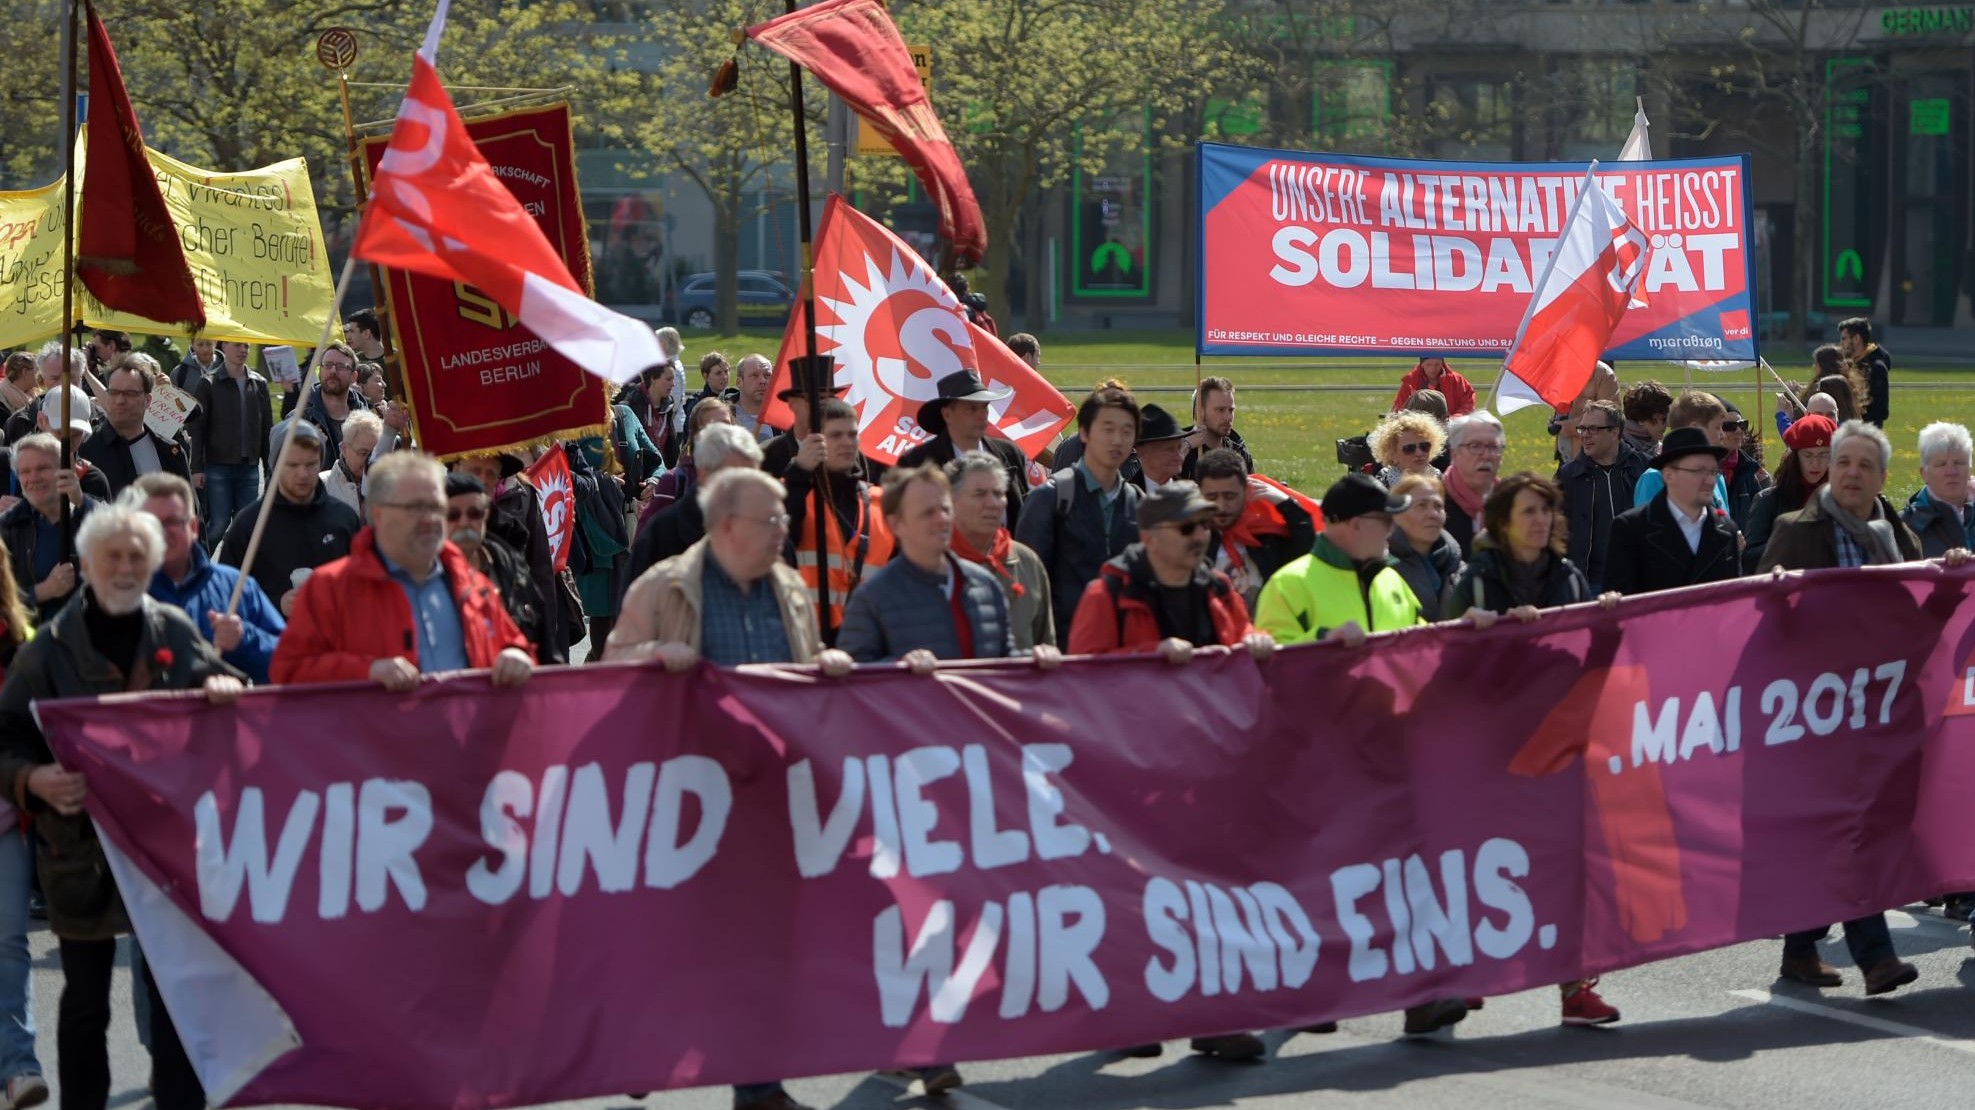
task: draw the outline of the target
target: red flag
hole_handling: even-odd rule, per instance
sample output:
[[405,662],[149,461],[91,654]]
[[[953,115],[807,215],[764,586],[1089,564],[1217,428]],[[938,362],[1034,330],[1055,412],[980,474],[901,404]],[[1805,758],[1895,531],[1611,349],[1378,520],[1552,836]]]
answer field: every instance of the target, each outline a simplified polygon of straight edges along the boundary
[[447,10],[442,1],[414,63],[414,71],[387,150],[379,163],[354,249],[357,257],[381,265],[474,285],[556,351],[593,374],[618,384],[633,379],[642,369],[666,361],[649,326],[600,306],[586,295],[535,220],[500,181],[468,135],[433,65]]
[[1497,411],[1504,414],[1543,402],[1562,412],[1582,391],[1630,303],[1631,292],[1644,272],[1649,241],[1596,181],[1594,164],[1570,210],[1554,253],[1536,287],[1493,398]]
[[554,568],[558,573],[566,567],[572,544],[576,513],[572,476],[565,451],[558,447],[552,447],[537,461],[523,471],[523,477],[538,492],[538,500],[554,561]]
[[[998,382],[1015,390],[1011,397],[990,409],[990,426],[1034,456],[1074,413],[1074,408],[1048,381],[987,333],[969,324],[958,299],[925,261],[886,228],[832,194],[826,204],[814,251],[817,354],[835,358],[835,384],[848,390],[844,398],[859,411],[863,453],[887,465],[928,436],[916,424],[920,405],[937,397],[937,380],[956,371],[975,369],[990,386]],[[798,300],[784,336],[763,417],[772,426],[788,427],[793,415],[775,396],[791,380],[788,361],[805,353],[804,301]]]
[[98,108],[95,126],[88,127],[85,170],[81,184],[77,277],[105,307],[163,323],[182,323],[202,328],[207,320],[195,281],[146,153],[141,131],[105,27],[91,5],[87,8],[90,100]]
[[898,150],[940,209],[941,230],[959,254],[959,268],[968,268],[985,253],[986,235],[980,209],[959,157],[932,108],[907,47],[880,0],[825,0],[747,29],[748,37],[803,66],[859,113]]

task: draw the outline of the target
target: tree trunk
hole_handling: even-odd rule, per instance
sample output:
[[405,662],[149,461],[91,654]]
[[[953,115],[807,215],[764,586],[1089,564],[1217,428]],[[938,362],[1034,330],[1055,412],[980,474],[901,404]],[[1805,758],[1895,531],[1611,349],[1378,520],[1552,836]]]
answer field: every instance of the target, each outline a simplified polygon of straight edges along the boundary
[[739,212],[742,207],[738,195],[717,200],[713,206],[715,215],[714,256],[716,280],[716,331],[723,336],[733,336],[739,332],[738,299]]
[[1047,329],[1049,312],[1048,285],[1055,277],[1049,270],[1041,206],[1035,206],[1022,222],[1025,226],[1024,246],[1025,280],[1024,330],[1039,334]]
[[1815,215],[1819,197],[1819,183],[1816,177],[1816,152],[1811,131],[1802,130],[1798,148],[1798,173],[1794,176],[1792,269],[1789,305],[1790,318],[1786,336],[1793,353],[1800,351],[1809,333],[1808,317],[1815,305],[1815,261],[1822,249]]

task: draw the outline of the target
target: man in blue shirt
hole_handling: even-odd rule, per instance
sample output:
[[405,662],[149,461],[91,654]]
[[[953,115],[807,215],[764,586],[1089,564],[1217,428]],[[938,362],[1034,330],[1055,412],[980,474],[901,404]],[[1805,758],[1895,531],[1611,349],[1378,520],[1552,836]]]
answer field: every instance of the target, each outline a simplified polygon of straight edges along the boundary
[[229,664],[246,673],[255,684],[268,684],[271,658],[287,622],[255,580],[247,577],[236,615],[225,615],[232,592],[242,575],[238,569],[211,561],[198,541],[200,528],[194,492],[188,481],[173,474],[153,473],[140,476],[126,490],[120,503],[156,517],[163,529],[166,544],[163,564],[154,575],[148,591],[150,597],[184,611]]

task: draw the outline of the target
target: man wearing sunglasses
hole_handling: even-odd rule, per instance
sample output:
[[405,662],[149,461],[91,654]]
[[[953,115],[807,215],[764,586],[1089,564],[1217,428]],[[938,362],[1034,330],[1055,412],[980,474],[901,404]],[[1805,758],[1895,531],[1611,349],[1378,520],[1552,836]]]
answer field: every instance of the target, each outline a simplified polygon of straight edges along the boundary
[[446,476],[445,491],[447,497],[446,526],[449,540],[464,554],[467,563],[493,583],[509,616],[534,648],[539,659],[551,633],[546,604],[529,571],[525,558],[508,544],[488,532],[492,500],[480,479],[460,471],[452,471]]
[[1593,593],[1602,591],[1610,551],[1609,536],[1614,518],[1633,507],[1634,489],[1652,460],[1625,442],[1623,416],[1617,405],[1609,401],[1589,402],[1578,416],[1573,429],[1580,448],[1558,471],[1555,478],[1564,493],[1569,542],[1568,559],[1585,573]]

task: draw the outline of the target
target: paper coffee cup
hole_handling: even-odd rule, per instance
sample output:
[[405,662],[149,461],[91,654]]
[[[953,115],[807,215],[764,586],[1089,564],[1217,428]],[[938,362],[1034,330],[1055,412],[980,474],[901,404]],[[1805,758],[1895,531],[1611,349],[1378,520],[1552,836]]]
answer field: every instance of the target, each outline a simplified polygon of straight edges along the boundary
[[291,587],[299,590],[313,573],[313,568],[300,568],[291,572]]

